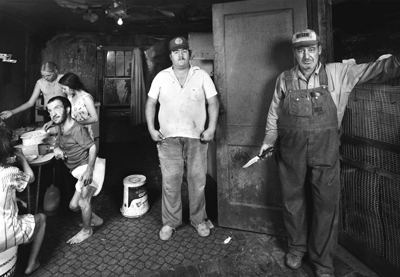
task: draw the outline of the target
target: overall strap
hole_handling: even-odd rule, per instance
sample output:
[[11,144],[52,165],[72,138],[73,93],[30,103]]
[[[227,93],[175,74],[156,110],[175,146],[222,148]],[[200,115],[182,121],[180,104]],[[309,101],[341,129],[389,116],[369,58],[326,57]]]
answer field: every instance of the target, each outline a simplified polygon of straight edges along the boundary
[[321,87],[326,88],[328,87],[328,81],[327,74],[325,69],[325,65],[323,64],[322,63],[321,68],[319,74],[319,82]]
[[285,82],[285,83],[287,91],[293,91],[293,82],[292,84],[293,78],[290,70],[286,70],[285,72],[284,70]]

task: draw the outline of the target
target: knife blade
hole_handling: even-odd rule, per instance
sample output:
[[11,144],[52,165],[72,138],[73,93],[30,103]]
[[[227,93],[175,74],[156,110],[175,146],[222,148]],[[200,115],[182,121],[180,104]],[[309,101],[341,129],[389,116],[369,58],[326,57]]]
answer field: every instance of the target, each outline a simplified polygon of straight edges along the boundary
[[258,155],[247,162],[242,168],[246,168],[257,162],[268,153],[272,152],[273,151],[273,147],[267,149],[260,155]]

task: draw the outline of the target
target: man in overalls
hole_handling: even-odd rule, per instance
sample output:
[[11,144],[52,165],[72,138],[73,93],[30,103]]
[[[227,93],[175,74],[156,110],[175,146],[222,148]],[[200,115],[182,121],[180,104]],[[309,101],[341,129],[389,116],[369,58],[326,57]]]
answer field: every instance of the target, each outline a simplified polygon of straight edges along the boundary
[[[316,269],[316,276],[325,277],[334,277],[333,259],[337,244],[339,213],[340,181],[339,176],[340,171],[339,156],[340,135],[339,130],[350,93],[355,85],[365,82],[379,75],[380,78],[400,76],[400,55],[396,57],[389,55],[374,62],[362,64],[329,63],[324,65],[318,61],[322,50],[317,34],[312,30],[306,29],[294,34],[292,38],[293,52],[298,64],[293,68],[284,72],[278,77],[273,98],[269,109],[266,127],[266,134],[260,150],[260,155],[267,149],[274,147],[278,164],[279,174],[282,186],[284,207],[284,220],[287,231],[289,251],[285,259],[287,266],[293,269],[297,269],[301,266],[302,258],[307,251],[310,259]],[[306,206],[312,203],[306,203],[305,191],[308,183],[311,187],[313,215],[308,229]],[[305,182],[306,174],[309,178],[309,182]]]

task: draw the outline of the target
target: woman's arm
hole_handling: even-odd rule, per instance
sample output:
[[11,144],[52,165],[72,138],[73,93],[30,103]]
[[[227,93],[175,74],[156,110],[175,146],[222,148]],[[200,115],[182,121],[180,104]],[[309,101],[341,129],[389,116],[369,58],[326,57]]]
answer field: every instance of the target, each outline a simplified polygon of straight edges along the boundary
[[33,171],[26,160],[21,148],[16,148],[15,154],[20,162],[22,167],[23,171],[30,176],[28,183],[32,183],[35,179],[35,176]]

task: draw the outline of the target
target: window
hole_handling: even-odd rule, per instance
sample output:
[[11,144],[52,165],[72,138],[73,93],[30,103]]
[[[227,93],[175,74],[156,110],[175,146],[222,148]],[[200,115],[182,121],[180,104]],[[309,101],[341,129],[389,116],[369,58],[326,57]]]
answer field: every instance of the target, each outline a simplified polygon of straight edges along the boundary
[[132,51],[107,51],[105,77],[103,91],[103,101],[104,105],[109,106],[130,106],[131,88],[131,73]]

